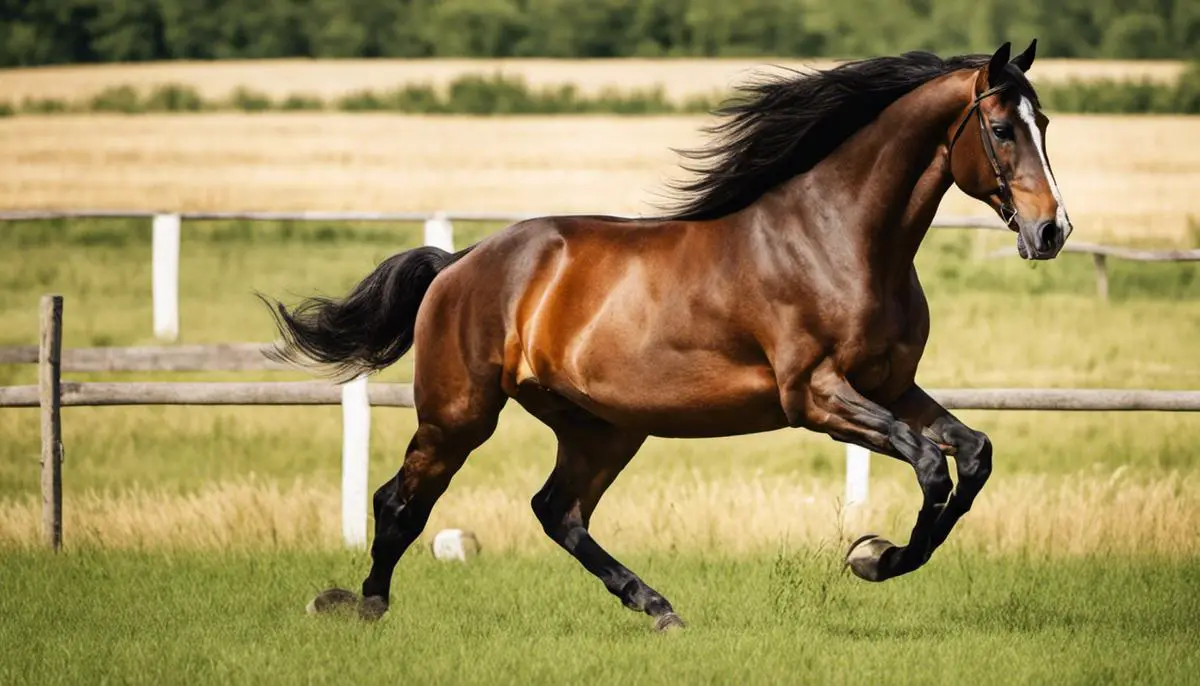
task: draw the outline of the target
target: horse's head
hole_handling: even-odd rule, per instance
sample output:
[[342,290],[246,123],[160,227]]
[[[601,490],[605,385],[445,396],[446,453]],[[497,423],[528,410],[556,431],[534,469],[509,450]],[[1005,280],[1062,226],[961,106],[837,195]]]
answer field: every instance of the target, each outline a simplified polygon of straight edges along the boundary
[[1061,250],[1072,229],[1046,153],[1045,136],[1048,119],[1039,109],[1037,96],[1024,75],[1034,61],[1036,46],[1035,39],[1024,52],[1010,61],[1010,44],[1006,43],[997,50],[987,65],[977,72],[971,104],[957,121],[949,148],[951,171],[956,184],[966,193],[987,203],[1017,235],[1017,247],[1021,258],[1041,260],[1054,258]]

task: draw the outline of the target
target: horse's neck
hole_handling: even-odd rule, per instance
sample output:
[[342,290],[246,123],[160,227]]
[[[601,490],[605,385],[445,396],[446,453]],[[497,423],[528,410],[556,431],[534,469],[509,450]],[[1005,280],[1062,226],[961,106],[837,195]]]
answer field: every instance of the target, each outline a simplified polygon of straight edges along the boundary
[[[965,108],[973,73],[958,73],[936,79],[899,99],[813,170],[804,178],[793,180],[794,188],[787,189],[795,207],[805,207],[806,231],[836,232],[843,242],[842,249],[850,249],[876,273],[906,275],[942,199],[953,183],[944,151],[948,130]],[[837,215],[836,226],[824,226],[832,215]]]

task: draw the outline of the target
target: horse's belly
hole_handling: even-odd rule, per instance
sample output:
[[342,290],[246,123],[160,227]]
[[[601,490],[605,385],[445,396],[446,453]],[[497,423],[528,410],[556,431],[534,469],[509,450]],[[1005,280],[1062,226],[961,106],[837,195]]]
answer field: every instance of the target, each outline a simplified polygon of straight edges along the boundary
[[652,435],[667,437],[709,437],[735,435],[773,430],[787,426],[774,373],[770,367],[714,364],[709,360],[704,364],[645,364],[609,365],[605,374],[580,375],[586,382],[567,383],[565,388],[554,389],[585,409],[615,425],[638,429]]

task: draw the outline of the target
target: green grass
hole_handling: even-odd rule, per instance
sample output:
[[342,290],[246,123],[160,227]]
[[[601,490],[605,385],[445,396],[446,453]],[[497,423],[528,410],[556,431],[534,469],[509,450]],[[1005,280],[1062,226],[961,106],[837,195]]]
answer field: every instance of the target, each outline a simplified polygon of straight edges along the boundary
[[410,555],[397,570],[392,612],[376,625],[346,618],[306,616],[301,608],[316,591],[331,583],[356,587],[365,567],[363,554],[333,553],[179,554],[82,552],[58,556],[27,552],[0,557],[6,607],[0,625],[0,682],[8,684],[115,683],[740,683],[872,683],[1072,684],[1193,683],[1199,666],[1200,563],[1088,558],[1069,562],[943,554],[915,575],[872,586],[841,572],[835,552],[806,552],[751,559],[662,555],[630,558],[631,566],[669,598],[690,626],[676,635],[654,635],[649,619],[624,609],[572,560],[547,544],[543,554],[479,558],[469,566],[436,562],[424,550]]

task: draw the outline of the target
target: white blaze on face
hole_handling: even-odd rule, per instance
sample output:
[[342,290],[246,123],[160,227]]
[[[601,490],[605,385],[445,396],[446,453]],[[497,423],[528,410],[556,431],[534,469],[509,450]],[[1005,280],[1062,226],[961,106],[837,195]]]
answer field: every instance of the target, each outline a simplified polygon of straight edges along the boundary
[[1064,241],[1071,233],[1073,228],[1067,215],[1064,202],[1048,162],[1044,147],[1044,140],[1041,130],[1038,128],[1032,103],[1027,97],[1022,96],[1018,106],[1018,114],[1028,128],[1030,137],[1038,153],[1045,177],[1058,207],[1056,215],[1056,223],[1062,228]]

